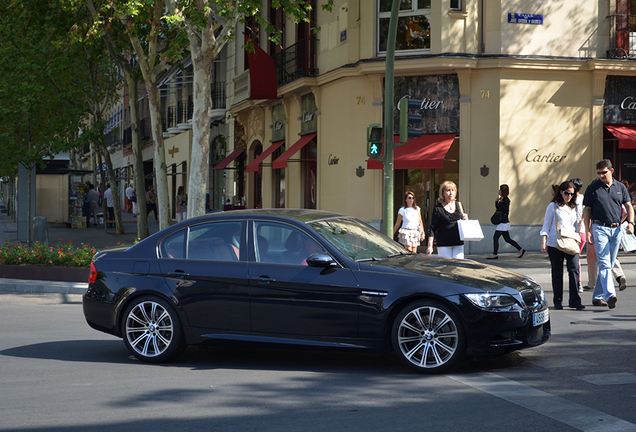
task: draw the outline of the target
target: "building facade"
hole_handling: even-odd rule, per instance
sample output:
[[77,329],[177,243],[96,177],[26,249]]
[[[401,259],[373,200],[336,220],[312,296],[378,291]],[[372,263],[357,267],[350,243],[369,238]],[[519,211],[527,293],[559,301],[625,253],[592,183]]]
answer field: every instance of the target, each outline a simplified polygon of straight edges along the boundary
[[[617,178],[636,183],[633,129],[636,125],[636,66],[631,42],[636,41],[631,10],[636,14],[636,2],[621,0],[589,0],[571,3],[548,0],[521,4],[502,0],[415,0],[403,3],[398,24],[393,105],[405,96],[421,101],[421,137],[395,149],[394,211],[402,205],[404,191],[413,190],[426,218],[431,213],[441,182],[452,179],[458,186],[458,198],[472,219],[480,219],[487,239],[467,245],[468,253],[491,253],[494,228],[489,222],[500,184],[510,185],[512,235],[525,249],[538,250],[540,243],[539,231],[551,193],[551,185],[578,176],[588,185],[595,177],[594,164],[604,156],[614,160]],[[381,227],[383,207],[383,165],[366,157],[366,136],[368,124],[383,123],[386,43],[391,0],[349,0],[337,1],[333,12],[321,11],[321,0],[315,6],[311,25],[321,29],[317,36],[306,32],[304,27],[288,21],[279,26],[284,36],[278,47],[261,38],[258,45],[274,59],[277,76],[277,99],[250,99],[250,74],[261,73],[250,69],[241,40],[228,47],[228,145],[225,157],[235,157],[214,167],[220,170],[232,169],[233,187],[245,207],[296,207],[325,209],[351,215]]]

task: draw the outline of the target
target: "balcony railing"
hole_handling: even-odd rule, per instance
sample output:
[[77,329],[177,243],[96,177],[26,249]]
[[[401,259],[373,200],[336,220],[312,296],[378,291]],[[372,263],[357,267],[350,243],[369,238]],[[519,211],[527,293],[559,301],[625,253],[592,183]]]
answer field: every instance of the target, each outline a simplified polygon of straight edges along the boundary
[[212,83],[212,95],[211,93],[212,101],[212,109],[226,109],[226,83],[221,81]]
[[175,106],[169,106],[167,109],[166,119],[167,121],[167,127],[168,129],[172,128],[176,128],[178,123],[177,114],[177,107]]
[[636,15],[615,14],[608,16],[610,23],[610,48],[607,54],[608,58],[636,58]]
[[314,77],[318,75],[318,70],[316,67],[316,40],[312,39],[304,39],[288,47],[276,54],[272,56],[275,64],[276,72],[277,84],[282,85],[290,82],[302,77]]

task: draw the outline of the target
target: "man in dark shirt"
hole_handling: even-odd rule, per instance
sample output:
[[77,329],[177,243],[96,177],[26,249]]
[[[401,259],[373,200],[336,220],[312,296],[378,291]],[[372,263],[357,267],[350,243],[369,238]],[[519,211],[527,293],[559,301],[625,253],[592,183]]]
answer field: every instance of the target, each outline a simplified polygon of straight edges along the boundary
[[593,306],[607,306],[612,310],[615,306],[617,301],[615,289],[611,271],[615,263],[619,248],[622,234],[620,226],[623,204],[627,211],[627,233],[634,234],[634,212],[631,202],[631,197],[625,186],[612,177],[614,170],[610,160],[604,159],[595,164],[599,178],[590,184],[584,193],[584,223],[586,230],[587,242],[594,245],[599,269],[593,296]]

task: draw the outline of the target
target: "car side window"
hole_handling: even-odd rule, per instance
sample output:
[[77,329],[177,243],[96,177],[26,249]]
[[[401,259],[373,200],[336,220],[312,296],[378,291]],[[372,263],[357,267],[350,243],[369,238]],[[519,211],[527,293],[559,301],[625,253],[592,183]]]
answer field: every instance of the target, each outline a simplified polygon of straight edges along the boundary
[[214,222],[193,226],[189,228],[187,243],[186,255],[187,259],[202,260],[227,261],[236,261],[240,260],[240,253],[241,221],[227,221],[225,222]]
[[307,265],[306,259],[310,255],[316,252],[322,251],[325,249],[307,235],[294,227],[283,224],[268,222],[255,222],[255,237],[256,261],[264,263],[294,264],[299,265]]
[[181,259],[185,258],[185,248],[186,230],[181,230],[164,240],[161,245],[161,254],[162,258],[177,259]]

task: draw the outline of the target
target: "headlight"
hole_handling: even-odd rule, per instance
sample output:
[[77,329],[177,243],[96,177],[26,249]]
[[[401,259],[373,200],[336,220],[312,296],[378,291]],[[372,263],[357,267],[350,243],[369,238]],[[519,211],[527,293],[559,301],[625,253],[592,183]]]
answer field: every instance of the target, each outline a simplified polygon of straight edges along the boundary
[[542,302],[543,303],[547,302],[546,301],[545,292],[544,293],[543,289],[539,289],[539,295]]
[[467,299],[476,306],[483,309],[493,309],[504,308],[509,307],[517,303],[517,302],[513,296],[507,294],[491,293],[481,293],[479,294],[463,294]]

